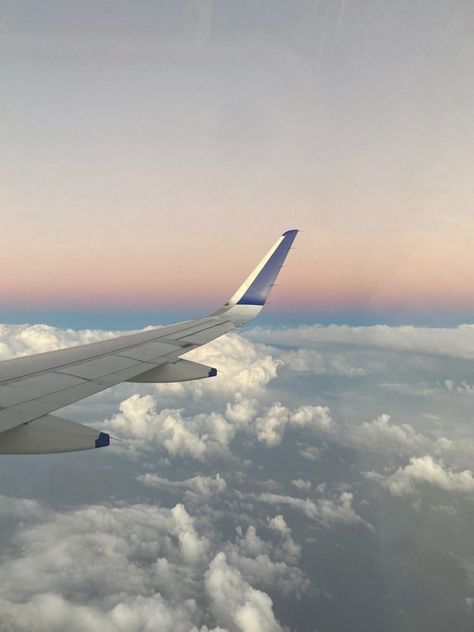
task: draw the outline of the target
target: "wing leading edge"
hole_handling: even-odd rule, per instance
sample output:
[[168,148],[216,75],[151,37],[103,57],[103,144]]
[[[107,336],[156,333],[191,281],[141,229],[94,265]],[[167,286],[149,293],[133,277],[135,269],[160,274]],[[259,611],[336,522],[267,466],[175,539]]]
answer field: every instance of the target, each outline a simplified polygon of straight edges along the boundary
[[283,234],[226,304],[216,312],[207,317],[143,331],[95,343],[17,358],[0,362],[0,454],[50,453],[81,450],[109,445],[110,439],[108,435],[77,423],[51,415],[54,411],[122,382],[171,382],[211,377],[217,374],[216,369],[181,359],[182,355],[244,324],[258,315],[262,309],[298,231],[290,229]]

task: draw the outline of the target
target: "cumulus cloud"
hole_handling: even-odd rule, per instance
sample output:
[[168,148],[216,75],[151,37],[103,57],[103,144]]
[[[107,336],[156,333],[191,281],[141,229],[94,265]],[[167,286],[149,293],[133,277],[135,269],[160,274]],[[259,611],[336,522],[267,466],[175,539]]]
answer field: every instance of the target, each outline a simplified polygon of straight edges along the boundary
[[379,483],[395,496],[407,496],[417,493],[417,483],[427,483],[446,491],[468,493],[474,493],[474,476],[471,470],[456,471],[445,466],[443,462],[434,460],[430,455],[424,456],[411,458],[409,464],[403,467],[399,467],[395,472],[387,477],[372,471],[366,473],[366,477]]
[[217,368],[218,372],[216,378],[177,384],[158,384],[156,388],[160,396],[169,395],[181,398],[190,397],[197,400],[210,396],[217,400],[237,394],[250,395],[259,395],[268,384],[277,377],[282,361],[272,354],[272,349],[264,345],[250,341],[234,332],[213,341],[206,345],[190,352],[184,356],[188,359]]
[[[126,603],[118,603],[108,612],[104,612],[98,607],[91,605],[77,605],[57,594],[44,593],[33,596],[27,603],[18,603],[0,598],[0,607],[4,629],[9,631],[42,632],[46,630],[53,632],[89,632],[93,630],[101,630],[101,632],[151,632],[158,629],[164,632],[211,632],[208,627],[192,625],[192,619],[197,613],[196,604],[192,601],[185,602],[178,608],[170,606],[159,594],[148,597],[137,596]],[[214,627],[212,632],[226,632],[221,627]]]
[[291,482],[293,486],[302,491],[308,491],[310,490],[312,485],[311,481],[300,479],[293,479]]
[[[308,423],[315,432],[315,437],[321,442],[318,446],[298,441],[299,453],[303,458],[312,461],[317,461],[321,455],[321,450],[326,447],[325,441],[331,441],[343,446],[369,451],[382,454],[389,453],[396,455],[400,454],[409,455],[421,455],[429,451],[437,455],[452,450],[452,442],[445,437],[434,436],[430,437],[415,431],[412,425],[405,423],[398,424],[393,422],[389,414],[383,413],[375,419],[357,424],[345,419],[333,419],[327,407],[320,423]],[[275,429],[270,426],[270,431]]]
[[49,351],[65,347],[96,342],[120,335],[121,332],[88,329],[84,330],[62,329],[43,324],[25,325],[8,325],[0,324],[0,359]]
[[[1,516],[16,519],[21,515],[24,522],[19,522],[0,564],[0,571],[4,579],[0,587],[0,606],[3,627],[8,630],[42,632],[46,630],[80,632],[98,629],[113,632],[139,632],[159,629],[164,632],[184,632],[281,630],[272,609],[272,601],[268,594],[253,585],[264,586],[289,593],[306,590],[308,581],[294,564],[299,553],[288,529],[283,529],[278,543],[266,542],[257,535],[255,528],[248,528],[245,536],[239,528],[236,541],[225,543],[225,552],[218,552],[221,544],[213,535],[212,527],[200,520],[201,528],[181,503],[170,509],[144,504],[105,506],[89,506],[57,513],[35,502],[0,497]],[[289,542],[294,550],[284,548]]]
[[269,528],[279,532],[280,534],[285,535],[289,534],[291,532],[284,518],[280,513],[272,518],[268,518],[267,520]]
[[212,610],[217,620],[227,626],[230,631],[253,632],[282,632],[282,628],[275,618],[272,608],[272,599],[265,593],[255,589],[243,579],[241,573],[227,563],[226,555],[220,551],[211,563],[205,577],[206,590],[211,601]]
[[282,594],[287,596],[294,595],[299,597],[309,589],[309,582],[297,565],[301,554],[301,547],[293,539],[291,533],[282,516],[277,516],[274,523],[269,522],[268,528],[279,533],[279,537],[276,543],[260,538],[254,525],[249,525],[244,533],[241,527],[237,527],[237,537],[235,542],[230,542],[226,545],[225,550],[228,561],[244,575],[246,579],[252,583],[268,588],[276,587]]
[[399,425],[391,423],[390,416],[386,414],[383,414],[371,422],[365,422],[360,425],[352,427],[350,434],[350,443],[368,449],[409,451],[410,452],[417,451],[425,449],[431,442],[425,437],[415,432],[412,426],[408,424],[401,424]]
[[[128,505],[117,507],[92,506],[71,511],[55,513],[35,504],[27,509],[31,514],[26,523],[20,524],[11,544],[16,552],[12,557],[4,556],[0,567],[4,579],[0,591],[0,607],[3,625],[12,630],[62,630],[83,631],[92,629],[117,630],[153,630],[159,620],[162,631],[207,629],[195,624],[201,617],[196,603],[189,590],[189,575],[207,564],[208,538],[197,533],[192,519],[181,504],[170,510],[144,505]],[[18,512],[18,501],[3,500],[3,505],[11,504],[13,513]]]
[[[227,446],[233,433],[230,426],[221,415],[213,414],[207,415],[203,414],[186,418],[182,409],[167,409],[157,412],[156,407],[156,401],[153,396],[149,395],[142,396],[135,394],[120,404],[120,413],[105,421],[104,428],[124,440],[124,445],[118,445],[117,450],[124,450],[131,455],[143,452],[149,452],[163,446],[173,456],[190,456],[201,461],[209,452],[220,451]],[[212,433],[208,434],[209,429]]]
[[305,405],[292,410],[279,403],[272,405],[253,421],[255,406],[246,399],[227,404],[223,413],[214,412],[185,416],[183,409],[167,409],[157,412],[155,399],[150,395],[141,396],[137,394],[120,403],[120,413],[104,422],[104,429],[116,436],[125,440],[125,445],[119,445],[117,450],[126,450],[131,453],[146,452],[163,446],[173,456],[189,456],[201,460],[208,456],[225,453],[238,431],[257,438],[269,448],[281,443],[287,428],[310,428],[327,430],[332,425],[328,407]]
[[254,494],[251,496],[255,499],[268,504],[278,506],[288,506],[303,513],[309,519],[317,522],[326,527],[339,523],[347,524],[364,523],[363,519],[355,512],[352,506],[353,494],[346,491],[340,494],[338,498],[329,498],[323,497],[313,500],[309,498],[303,499],[290,496],[268,493],[263,493],[258,495]]
[[276,403],[267,410],[264,415],[257,418],[255,423],[258,440],[270,447],[281,443],[287,427],[300,427],[298,428],[310,427],[327,431],[331,426],[331,419],[328,407],[308,405],[300,407],[292,411],[280,403]]

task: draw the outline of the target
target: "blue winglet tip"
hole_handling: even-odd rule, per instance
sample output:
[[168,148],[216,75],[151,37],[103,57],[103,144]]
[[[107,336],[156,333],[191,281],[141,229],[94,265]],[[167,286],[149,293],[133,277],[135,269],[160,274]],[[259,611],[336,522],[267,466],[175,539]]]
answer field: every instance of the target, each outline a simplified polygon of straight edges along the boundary
[[256,305],[263,306],[274,284],[276,278],[281,268],[298,232],[298,229],[291,229],[284,232],[276,244],[271,254],[251,284],[238,301],[238,305]]
[[209,377],[213,377],[217,375],[217,369],[215,368],[211,368],[209,371],[208,375]]
[[109,446],[110,444],[110,435],[106,433],[102,432],[101,431],[98,437],[95,442],[95,448],[99,448]]

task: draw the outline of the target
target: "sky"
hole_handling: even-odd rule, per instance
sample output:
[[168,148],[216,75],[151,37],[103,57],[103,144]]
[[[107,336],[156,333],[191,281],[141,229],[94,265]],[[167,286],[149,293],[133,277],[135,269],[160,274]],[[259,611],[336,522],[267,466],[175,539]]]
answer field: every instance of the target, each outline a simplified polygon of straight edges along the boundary
[[218,377],[180,384],[121,384],[56,413],[113,436],[108,448],[62,455],[0,456],[0,632],[445,632],[474,630],[474,379],[474,293],[472,183],[474,4],[462,1],[240,0],[31,2],[0,1],[0,360],[109,338],[125,331],[208,313],[227,300],[284,229],[302,229],[260,319],[187,355],[218,370]]
[[214,309],[226,300],[283,229],[302,228],[293,258],[272,300],[275,312],[316,316],[323,322],[420,322],[435,324],[469,323],[474,308],[471,245],[474,236],[472,154],[474,88],[472,74],[474,8],[470,2],[331,0],[215,2],[211,0],[167,2],[5,2],[1,3],[0,143],[2,226],[0,297],[2,315],[11,322],[33,322],[40,317],[53,324],[69,324],[59,313],[130,313],[130,324],[150,322],[150,315]]

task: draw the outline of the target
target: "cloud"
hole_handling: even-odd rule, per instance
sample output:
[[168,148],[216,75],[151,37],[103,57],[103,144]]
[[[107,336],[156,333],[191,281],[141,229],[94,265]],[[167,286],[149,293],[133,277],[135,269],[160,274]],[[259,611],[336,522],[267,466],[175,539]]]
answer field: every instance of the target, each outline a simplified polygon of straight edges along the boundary
[[239,399],[233,403],[227,403],[223,413],[214,412],[204,413],[185,417],[183,409],[166,409],[158,412],[156,400],[150,395],[141,396],[136,394],[120,403],[120,413],[103,423],[103,429],[124,440],[124,445],[119,444],[115,449],[124,450],[133,455],[162,447],[174,456],[190,456],[198,460],[202,460],[209,456],[226,454],[237,432],[243,432],[270,447],[280,444],[288,428],[308,428],[328,430],[332,425],[328,407],[305,405],[292,410],[278,403],[264,409],[261,415],[253,419],[256,412],[256,404],[248,400]]
[[[134,459],[144,454],[162,450],[175,457],[190,457],[199,461],[229,455],[237,435],[259,442],[270,448],[280,445],[289,430],[303,429],[321,443],[302,446],[299,454],[307,460],[319,459],[322,441],[328,440],[345,446],[377,452],[419,456],[430,453],[437,455],[466,449],[462,441],[455,445],[443,436],[429,437],[419,432],[409,423],[394,423],[388,413],[379,414],[374,420],[356,424],[346,414],[334,417],[328,407],[314,403],[291,407],[284,399],[292,394],[279,391],[280,401],[269,402],[268,385],[278,377],[278,369],[283,366],[293,371],[310,369],[314,372],[356,376],[367,370],[356,370],[339,349],[335,354],[307,348],[285,351],[249,340],[237,334],[229,334],[189,354],[192,358],[221,368],[218,378],[187,383],[150,386],[134,385],[120,385],[91,399],[75,405],[74,411],[94,411],[96,423],[98,414],[107,417],[102,429],[122,439],[113,449]],[[356,348],[367,344],[390,349],[410,348],[408,341],[415,341],[413,348],[428,349],[427,344],[432,340],[431,329],[419,328],[313,326],[286,330],[256,329],[249,332],[251,336],[271,337],[301,340],[307,345],[345,342]],[[94,341],[111,337],[116,332],[91,330],[78,331],[63,330],[43,325],[1,325],[0,340],[9,356]],[[443,391],[449,393],[470,393],[468,382],[442,379]],[[458,341],[460,335],[470,335],[474,328],[466,326],[452,330],[443,330],[442,341]]]
[[352,506],[353,494],[346,491],[341,493],[339,497],[335,499],[326,498],[324,497],[313,500],[309,498],[303,499],[285,495],[273,494],[272,493],[252,494],[251,497],[262,502],[272,505],[279,506],[288,506],[303,513],[309,519],[317,522],[326,527],[330,526],[337,523],[349,524],[364,523],[364,521],[354,510]]
[[409,496],[417,493],[417,484],[423,482],[447,491],[466,493],[474,493],[474,476],[471,470],[456,471],[446,467],[442,461],[436,461],[429,455],[411,458],[409,464],[404,467],[400,467],[392,474],[387,477],[372,471],[366,473],[366,477],[379,483],[395,496]]
[[27,325],[2,325],[0,327],[0,359],[49,351],[56,349],[101,341],[119,335],[123,332],[86,329],[78,331],[70,329],[61,329],[43,324]]
[[268,344],[295,344],[299,346],[305,346],[322,343],[354,346],[399,351],[404,351],[462,358],[474,358],[474,325],[464,324],[454,328],[441,328],[417,327],[409,325],[394,327],[386,325],[381,325],[354,327],[346,325],[305,325],[294,328],[267,328],[255,327],[246,334],[252,339],[262,341]]
[[[208,539],[196,532],[193,520],[181,504],[170,510],[144,505],[128,505],[117,507],[94,506],[58,513],[43,508],[40,517],[39,506],[36,502],[27,522],[19,524],[12,543],[12,556],[4,555],[0,567],[4,579],[0,591],[0,607],[3,625],[12,630],[86,630],[90,629],[121,630],[153,630],[160,621],[160,630],[191,630],[194,619],[199,619],[199,611],[186,586],[187,576],[207,563]],[[2,499],[5,506],[11,505],[14,516],[23,501]]]
[[258,439],[270,448],[281,443],[287,427],[297,427],[302,428],[309,427],[315,429],[329,430],[331,426],[331,419],[328,407],[310,405],[302,406],[293,411],[279,403],[275,403],[261,416],[257,418],[255,422]]
[[272,610],[272,600],[267,594],[255,589],[243,580],[241,573],[236,569],[228,565],[225,553],[219,552],[211,563],[205,575],[205,584],[207,593],[211,601],[211,607],[216,619],[232,631],[251,632],[282,632],[282,628],[276,620]]
[[349,436],[349,443],[365,449],[374,449],[382,451],[407,451],[411,452],[423,450],[431,443],[428,438],[416,433],[412,426],[408,424],[397,425],[392,423],[388,414],[383,414],[371,422],[365,422],[357,426],[351,428]]
[[268,519],[268,524],[269,528],[273,529],[284,535],[291,533],[291,532],[283,516],[280,514]]
[[[4,629],[13,632],[43,632],[47,630],[53,632],[89,632],[93,630],[101,630],[101,632],[152,632],[158,629],[162,632],[211,632],[207,626],[196,626],[191,622],[199,613],[195,603],[191,600],[183,603],[180,607],[172,607],[158,594],[149,597],[137,596],[125,603],[119,603],[105,613],[98,607],[91,605],[78,605],[57,594],[43,593],[34,596],[27,603],[17,603],[0,598],[0,607]],[[213,627],[212,632],[226,632],[222,627]]]
[[207,498],[213,495],[222,493],[226,488],[226,484],[225,479],[218,474],[214,477],[198,475],[182,481],[171,481],[166,478],[154,474],[148,473],[143,475],[138,476],[137,480],[148,486],[157,488],[186,489],[186,494],[192,497]]
[[[389,470],[365,474],[394,496],[420,497],[428,486],[458,494],[472,494],[474,477],[466,458],[471,430],[461,405],[473,390],[453,361],[411,357],[409,369],[401,352],[403,344],[382,328],[368,345],[360,334],[357,343],[304,341],[305,349],[284,350],[231,334],[192,354],[194,359],[217,367],[221,371],[216,379],[172,385],[122,385],[75,407],[68,416],[87,423],[87,418],[104,419],[103,428],[123,440],[95,457],[118,470],[111,497],[126,498],[120,484],[132,476],[131,483],[148,502],[124,501],[102,506],[91,505],[55,512],[42,503],[21,499],[0,499],[2,549],[0,599],[1,618],[12,631],[72,630],[137,631],[157,629],[179,632],[282,630],[276,616],[282,607],[318,593],[316,576],[304,565],[306,551],[298,541],[299,536],[307,543],[317,530],[326,529],[324,538],[331,538],[331,528],[345,546],[357,525],[373,529],[364,519],[364,505],[377,522],[377,501],[360,475],[360,469],[380,469],[388,462]],[[68,332],[52,328],[19,326],[0,329],[0,353],[12,355],[110,337],[114,332]],[[465,516],[462,501],[432,506],[431,515],[439,521]],[[421,384],[430,396],[435,388],[445,396],[413,401],[414,385]],[[413,389],[395,393],[379,386],[393,379]],[[285,468],[265,469],[272,451],[284,460]],[[180,502],[168,510],[156,504],[161,497]],[[340,469],[327,464],[343,461],[345,486],[340,486]],[[78,463],[88,455],[71,455]],[[412,377],[420,369],[428,374]],[[357,504],[351,489],[357,489]]]
[[[80,632],[98,629],[113,632],[139,632],[159,629],[164,632],[183,632],[280,630],[269,595],[251,584],[256,583],[289,594],[306,590],[309,582],[295,565],[300,551],[285,528],[277,543],[264,542],[250,526],[244,536],[240,528],[235,542],[226,542],[221,553],[222,542],[202,517],[198,524],[181,503],[170,509],[145,504],[93,505],[71,510],[55,512],[36,502],[0,497],[1,518],[9,517],[16,526],[0,563],[0,572],[4,579],[0,587],[0,606],[3,627],[14,632],[42,632],[46,630]],[[190,487],[199,487],[200,483],[193,482]]]
[[298,452],[301,457],[307,460],[314,462],[320,459],[321,455],[321,449],[316,446],[309,445],[303,442],[297,442],[298,448]]
[[225,551],[228,561],[244,575],[246,579],[252,583],[271,589],[273,586],[286,596],[295,595],[299,597],[309,589],[309,582],[297,565],[301,555],[301,547],[293,540],[291,533],[282,516],[279,516],[274,524],[269,523],[268,528],[279,533],[279,538],[276,543],[265,541],[258,535],[254,525],[249,525],[244,534],[241,526],[237,527],[237,538],[235,542],[226,544]]
[[279,356],[284,366],[292,371],[310,372],[319,375],[338,375],[350,377],[359,377],[367,375],[367,371],[362,368],[353,366],[349,364],[343,354],[323,353],[310,349],[303,348],[295,351],[290,351],[283,353]]
[[[173,456],[190,456],[198,460],[202,460],[208,452],[227,446],[231,429],[222,416],[212,415],[198,415],[191,418],[185,418],[181,409],[166,409],[159,412],[156,409],[156,400],[150,395],[141,396],[136,394],[120,403],[120,413],[104,422],[104,429],[124,440],[124,446],[118,445],[117,450],[124,450],[132,456],[142,452],[149,452],[163,446]],[[209,436],[206,431],[207,427],[214,430],[213,436]]]
[[474,395],[474,386],[470,384],[463,380],[459,384],[452,380],[446,379],[444,383],[445,388],[451,393],[459,393],[469,395]]
[[234,333],[230,333],[204,346],[185,354],[185,358],[217,368],[218,374],[215,378],[176,384],[161,384],[156,386],[159,395],[171,395],[175,397],[192,397],[198,400],[211,396],[214,402],[230,396],[234,398],[236,394],[247,395],[259,395],[266,386],[277,377],[282,361],[272,355],[275,351],[264,345],[250,341],[240,335]]
[[309,481],[301,479],[293,479],[291,482],[293,486],[302,491],[308,491],[310,490],[312,485],[311,481]]

